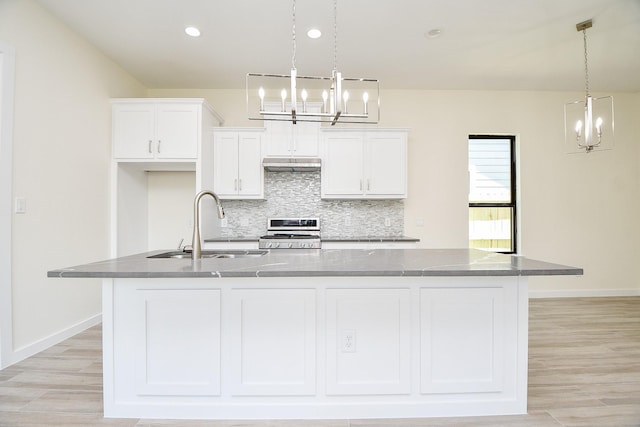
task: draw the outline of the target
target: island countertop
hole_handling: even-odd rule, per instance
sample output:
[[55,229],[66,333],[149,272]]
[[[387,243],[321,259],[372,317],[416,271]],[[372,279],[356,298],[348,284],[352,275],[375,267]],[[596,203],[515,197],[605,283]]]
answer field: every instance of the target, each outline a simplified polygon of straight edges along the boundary
[[562,275],[583,275],[583,269],[517,256],[499,254],[471,249],[377,249],[373,250],[343,249],[307,249],[303,250],[272,250],[264,256],[231,258],[205,258],[195,261],[188,258],[178,259],[147,258],[166,251],[155,251],[49,271],[47,277],[80,278],[161,278],[194,277],[267,277],[378,276],[533,276]]

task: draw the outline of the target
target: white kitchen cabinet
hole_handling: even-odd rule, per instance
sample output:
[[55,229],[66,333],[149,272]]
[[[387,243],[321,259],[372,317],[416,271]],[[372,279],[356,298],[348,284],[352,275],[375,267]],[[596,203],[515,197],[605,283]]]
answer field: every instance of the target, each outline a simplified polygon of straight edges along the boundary
[[264,197],[264,169],[262,165],[262,152],[264,129],[252,130],[227,129],[214,131],[214,143],[213,190],[220,198],[233,199],[260,199]]
[[407,197],[407,132],[403,130],[390,130],[386,129],[366,130],[350,129],[352,130],[323,130],[321,140],[322,171],[321,188],[321,197],[329,199],[394,199]]
[[[203,98],[120,98],[111,100],[112,108],[112,144],[113,148],[111,198],[112,221],[111,232],[111,255],[122,256],[158,248],[149,246],[149,235],[155,231],[150,227],[160,218],[166,217],[169,213],[150,209],[149,195],[153,190],[149,172],[161,174],[165,172],[195,172],[194,186],[186,191],[191,199],[198,191],[213,189],[213,140],[211,130],[224,121]],[[202,238],[212,237],[217,234],[219,226],[213,201],[208,199],[202,203],[203,216],[212,220],[202,222]],[[183,236],[169,232],[158,239],[177,241]]]
[[[291,122],[283,121],[264,121],[267,135],[266,142],[265,157],[317,157],[319,154],[319,138],[320,122],[304,122],[298,121],[295,125]],[[321,107],[318,105],[308,105],[308,112],[319,112]],[[274,110],[280,107],[280,104],[273,104],[267,107]],[[299,104],[298,110],[301,110],[303,104]]]
[[113,157],[117,159],[128,159],[152,161],[180,160],[185,159],[194,161],[198,156],[198,148],[203,136],[202,129],[203,115],[212,115],[204,101],[197,99],[188,99],[184,100],[172,99],[153,100],[149,99],[118,99],[112,101],[113,125],[112,133],[113,143]]
[[267,419],[335,418],[412,418],[475,415],[527,414],[527,277],[510,276],[460,277],[375,276],[295,277],[225,277],[140,278],[103,279],[104,379],[104,413],[107,418],[190,418],[229,420],[246,418]]

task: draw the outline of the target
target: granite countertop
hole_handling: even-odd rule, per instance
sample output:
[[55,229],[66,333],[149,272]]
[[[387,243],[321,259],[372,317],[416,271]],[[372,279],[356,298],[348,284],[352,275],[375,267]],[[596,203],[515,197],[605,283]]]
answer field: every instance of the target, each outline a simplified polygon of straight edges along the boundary
[[[405,236],[358,236],[352,237],[330,236],[321,236],[321,241],[332,242],[419,242],[421,239]],[[220,237],[204,239],[205,242],[257,242],[260,238],[256,236],[237,236],[235,237]]]
[[554,275],[583,275],[582,269],[515,256],[497,254],[471,249],[379,249],[373,250],[318,249],[292,250],[273,250],[264,256],[240,258],[205,258],[195,261],[188,259],[160,259],[146,257],[168,251],[156,251],[50,271],[47,277],[114,278],[220,277],[274,277],[371,276],[527,276]]

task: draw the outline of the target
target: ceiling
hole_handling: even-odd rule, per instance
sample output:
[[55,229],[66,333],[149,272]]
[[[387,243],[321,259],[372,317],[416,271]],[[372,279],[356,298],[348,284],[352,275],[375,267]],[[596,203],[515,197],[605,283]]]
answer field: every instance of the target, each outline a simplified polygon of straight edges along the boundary
[[[587,31],[590,84],[592,92],[640,92],[640,0],[339,0],[337,6],[337,67],[345,77],[379,78],[381,89],[548,90],[584,90],[584,57],[582,33],[576,30],[577,23],[593,18],[593,27]],[[292,62],[292,0],[36,0],[45,8],[119,64],[148,88],[198,88],[203,89],[244,88],[246,72],[289,74]],[[333,0],[296,0],[296,66],[299,75],[328,76],[333,68]],[[203,34],[198,38],[189,37],[183,31],[188,24],[199,27]],[[324,35],[315,41],[306,37],[306,30],[311,27],[322,29]],[[441,29],[441,36],[434,38],[424,36],[431,29]]]

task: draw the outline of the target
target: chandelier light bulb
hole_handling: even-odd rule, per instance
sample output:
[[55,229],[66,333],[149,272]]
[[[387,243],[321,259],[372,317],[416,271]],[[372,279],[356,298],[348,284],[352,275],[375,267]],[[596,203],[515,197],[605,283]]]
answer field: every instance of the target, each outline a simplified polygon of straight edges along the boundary
[[602,136],[602,131],[603,119],[600,117],[598,117],[595,124],[598,138],[598,142],[599,144]]
[[368,114],[368,104],[369,96],[368,92],[364,92],[362,97],[363,101],[363,103],[364,109],[363,107],[364,115],[367,116]]
[[322,93],[323,105],[323,113],[327,113],[327,108],[328,92],[325,90],[324,89]]
[[578,120],[575,127],[576,137],[578,139],[581,137],[582,133],[582,128],[583,124],[581,120]]
[[285,100],[286,102],[287,93],[286,89],[282,89],[281,92],[281,98],[282,102],[281,109],[282,107],[282,112],[284,112],[286,111]]
[[348,91],[344,91],[343,95],[344,103],[344,113],[346,114],[348,110],[347,108],[347,104],[349,99],[349,95]]
[[258,93],[260,100],[260,111],[264,111],[264,103],[265,91],[263,87],[260,87],[258,91]]
[[307,98],[308,94],[306,90],[307,89],[302,89],[301,93],[301,97],[303,105],[303,113],[306,113],[307,111]]

